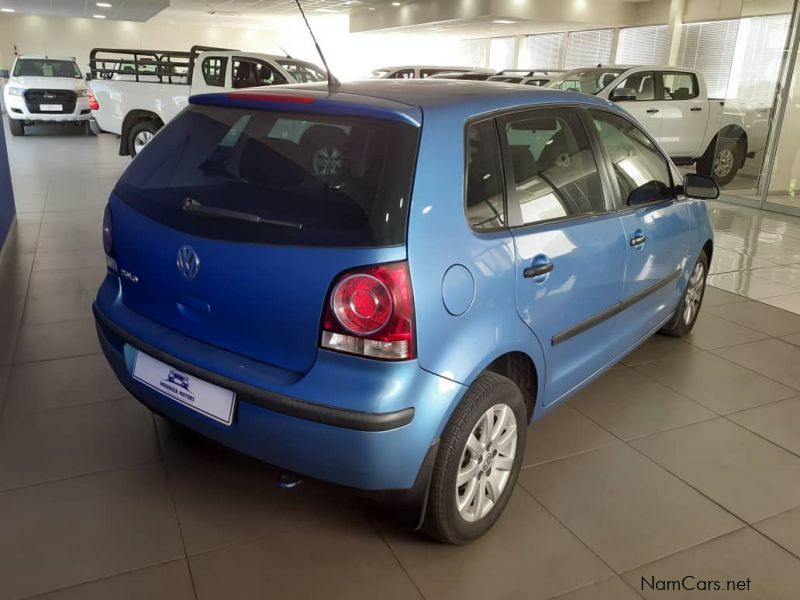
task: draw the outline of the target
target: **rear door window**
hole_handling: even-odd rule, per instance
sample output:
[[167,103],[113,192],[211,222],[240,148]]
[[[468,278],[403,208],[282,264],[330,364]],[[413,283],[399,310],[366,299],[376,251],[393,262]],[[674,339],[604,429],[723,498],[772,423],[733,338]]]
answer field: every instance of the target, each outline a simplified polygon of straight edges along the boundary
[[601,181],[589,139],[576,111],[572,109],[541,109],[503,118],[502,126],[509,159],[506,171],[509,189],[508,202],[520,207],[522,226],[552,220],[602,212],[606,210]]
[[233,59],[232,82],[232,86],[237,89],[282,84],[288,83],[287,79],[281,74],[271,65],[263,61],[241,58]]
[[663,72],[662,75],[664,90],[664,96],[665,100],[687,100],[697,98],[699,94],[697,82],[695,75],[691,73],[681,72]]
[[223,87],[225,84],[225,78],[227,62],[227,57],[208,57],[204,59],[202,66],[202,72],[205,83],[210,86]]
[[407,218],[420,129],[397,121],[360,117],[276,112],[192,105],[164,128],[131,164],[117,184],[116,193],[140,212],[171,227],[198,236],[238,241],[293,245],[371,247],[398,245],[405,242]]

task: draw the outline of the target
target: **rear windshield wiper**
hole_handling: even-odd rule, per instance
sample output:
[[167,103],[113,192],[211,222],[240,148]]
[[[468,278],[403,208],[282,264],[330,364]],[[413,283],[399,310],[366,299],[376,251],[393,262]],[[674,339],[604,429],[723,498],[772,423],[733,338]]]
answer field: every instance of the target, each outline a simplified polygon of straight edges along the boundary
[[186,212],[200,216],[214,218],[272,225],[291,228],[299,230],[302,229],[302,224],[280,220],[266,219],[254,214],[212,206],[206,206],[191,198],[186,198],[182,205],[182,209]]

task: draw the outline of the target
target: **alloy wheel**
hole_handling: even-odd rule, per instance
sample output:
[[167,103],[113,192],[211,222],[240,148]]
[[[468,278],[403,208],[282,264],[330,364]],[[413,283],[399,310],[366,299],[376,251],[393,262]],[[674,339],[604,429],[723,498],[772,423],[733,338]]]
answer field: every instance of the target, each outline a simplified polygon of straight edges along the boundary
[[141,131],[135,136],[134,141],[134,149],[137,154],[151,141],[154,136],[153,132],[147,131]]
[[686,293],[683,318],[686,325],[690,325],[699,310],[705,284],[705,266],[699,261],[695,266],[689,280]]
[[735,159],[735,157],[732,149],[728,148],[723,148],[718,151],[716,155],[713,167],[714,174],[719,178],[724,178],[728,176],[733,168]]
[[469,436],[460,461],[456,481],[456,500],[458,512],[465,521],[472,522],[480,520],[490,512],[500,498],[508,483],[514,463],[517,447],[517,421],[513,410],[507,404],[497,404],[488,409],[478,420]]

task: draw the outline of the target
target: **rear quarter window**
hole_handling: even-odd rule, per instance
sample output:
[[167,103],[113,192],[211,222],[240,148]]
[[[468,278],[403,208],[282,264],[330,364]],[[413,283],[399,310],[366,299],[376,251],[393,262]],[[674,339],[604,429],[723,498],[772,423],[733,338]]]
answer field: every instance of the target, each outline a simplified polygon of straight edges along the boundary
[[315,246],[374,247],[405,244],[409,204],[419,136],[419,128],[395,121],[359,117],[277,112],[191,105],[157,135],[129,166],[117,185],[116,194],[143,214],[177,230],[204,237],[244,242]]

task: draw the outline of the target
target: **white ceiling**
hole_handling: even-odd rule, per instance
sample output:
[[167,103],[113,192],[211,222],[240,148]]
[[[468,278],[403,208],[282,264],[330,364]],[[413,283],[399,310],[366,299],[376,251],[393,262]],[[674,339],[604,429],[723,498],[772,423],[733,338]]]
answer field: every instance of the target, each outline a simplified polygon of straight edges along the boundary
[[[289,14],[294,14],[298,11],[295,0],[171,0],[171,11],[190,12],[198,14],[209,14],[213,16],[234,18],[261,17],[272,15]],[[386,6],[391,4],[392,0],[300,0],[304,10],[308,13],[348,14],[353,11]]]
[[145,22],[169,6],[171,0],[99,0],[113,5],[109,8],[96,7],[97,0],[0,0],[0,8],[7,8],[14,9],[16,13],[60,17],[91,17],[95,15],[103,15],[110,20],[120,20]]

